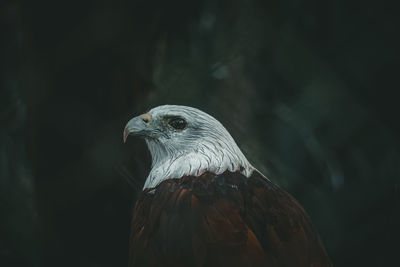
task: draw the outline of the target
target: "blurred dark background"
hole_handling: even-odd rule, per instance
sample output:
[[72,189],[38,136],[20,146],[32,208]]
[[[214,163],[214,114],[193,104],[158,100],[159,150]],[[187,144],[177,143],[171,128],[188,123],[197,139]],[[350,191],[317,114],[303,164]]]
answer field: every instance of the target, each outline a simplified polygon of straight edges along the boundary
[[160,104],[181,104],[197,107],[215,116],[227,127],[251,162],[275,182],[294,195],[309,213],[324,242],[335,266],[400,266],[398,257],[400,232],[399,123],[396,92],[399,88],[399,15],[394,3],[381,1],[253,0],[210,0],[192,1],[174,0],[32,1],[0,0],[0,266],[127,266],[129,226],[136,195],[149,171],[150,158],[142,140],[129,139],[128,144],[122,145],[122,132],[126,122],[132,117]]

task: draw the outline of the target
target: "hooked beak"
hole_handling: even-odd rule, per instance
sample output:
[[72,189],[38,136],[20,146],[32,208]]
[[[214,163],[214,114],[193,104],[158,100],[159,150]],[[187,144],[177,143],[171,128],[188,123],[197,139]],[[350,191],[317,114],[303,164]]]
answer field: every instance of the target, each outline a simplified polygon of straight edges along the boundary
[[126,141],[129,135],[142,136],[148,136],[151,131],[151,129],[149,129],[149,123],[151,122],[152,118],[151,114],[142,114],[142,115],[132,118],[126,125],[123,134],[123,142],[126,143]]

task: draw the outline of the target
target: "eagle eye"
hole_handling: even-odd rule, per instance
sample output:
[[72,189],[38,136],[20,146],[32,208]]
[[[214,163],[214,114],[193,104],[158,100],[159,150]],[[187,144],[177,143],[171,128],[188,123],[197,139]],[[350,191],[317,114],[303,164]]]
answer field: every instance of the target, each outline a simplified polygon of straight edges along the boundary
[[169,120],[168,124],[172,127],[177,130],[182,130],[186,127],[187,123],[183,118],[177,117],[175,118],[173,118]]

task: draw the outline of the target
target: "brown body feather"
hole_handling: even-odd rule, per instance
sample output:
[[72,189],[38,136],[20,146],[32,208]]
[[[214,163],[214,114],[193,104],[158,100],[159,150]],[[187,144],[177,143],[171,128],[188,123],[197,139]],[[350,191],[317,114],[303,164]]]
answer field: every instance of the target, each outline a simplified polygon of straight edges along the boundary
[[318,235],[312,227],[309,217],[294,198],[264,178],[256,170],[249,179],[239,173],[227,172],[220,175],[206,173],[199,177],[187,176],[180,179],[165,180],[153,189],[146,189],[136,202],[131,235],[130,266],[299,266],[332,266]]

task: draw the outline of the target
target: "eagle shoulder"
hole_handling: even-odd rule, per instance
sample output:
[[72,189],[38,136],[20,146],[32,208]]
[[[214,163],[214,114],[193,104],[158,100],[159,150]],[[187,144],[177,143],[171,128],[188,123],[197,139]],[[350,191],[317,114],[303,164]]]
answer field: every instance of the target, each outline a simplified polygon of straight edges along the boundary
[[144,190],[135,205],[131,236],[130,265],[135,266],[323,266],[332,266],[325,250],[306,213],[293,197],[273,184],[256,171],[248,178],[238,172],[234,173],[227,171],[219,175],[205,173],[199,177],[187,176],[177,179],[167,179],[154,188]]

